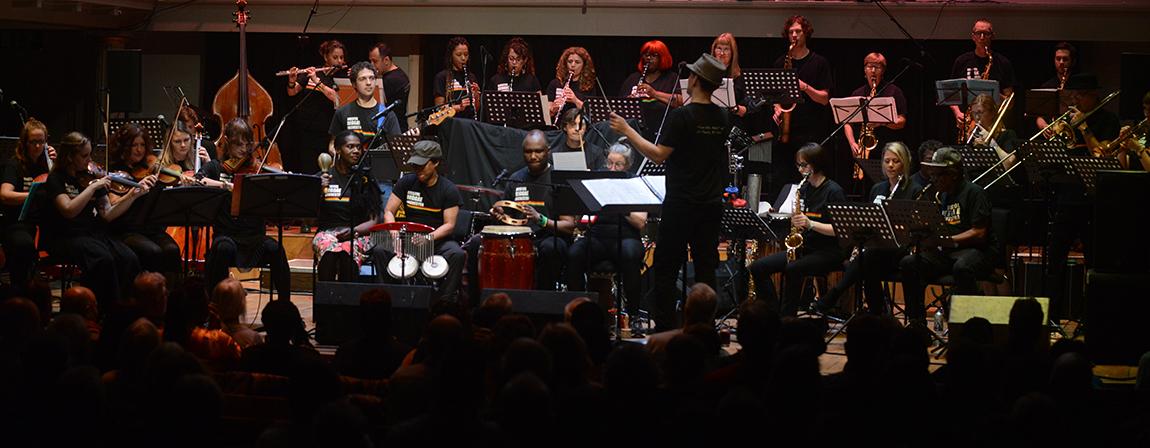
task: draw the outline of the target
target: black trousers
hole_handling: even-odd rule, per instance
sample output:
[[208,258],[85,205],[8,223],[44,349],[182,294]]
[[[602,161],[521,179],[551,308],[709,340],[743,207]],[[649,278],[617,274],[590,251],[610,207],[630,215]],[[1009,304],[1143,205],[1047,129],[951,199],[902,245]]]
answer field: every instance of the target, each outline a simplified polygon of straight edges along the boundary
[[63,238],[50,244],[49,254],[61,261],[72,263],[80,267],[82,271],[79,281],[90,288],[96,296],[101,313],[105,314],[113,310],[119,300],[124,299],[127,291],[127,285],[131,285],[140,270],[138,257],[124,244],[106,236],[98,235],[84,235]]
[[[437,241],[434,253],[445,258],[448,264],[448,271],[441,280],[438,289],[438,296],[440,300],[459,301],[458,295],[465,264],[467,260],[467,254],[458,242],[451,240]],[[394,252],[380,249],[384,257],[382,263],[376,263],[376,272],[382,281],[392,281],[387,271],[387,264],[394,256]],[[373,253],[377,249],[373,248]]]
[[3,247],[12,284],[21,288],[25,288],[28,281],[32,276],[39,254],[35,242],[36,226],[20,223],[14,223],[4,228],[0,235],[0,246]]
[[861,281],[864,286],[864,294],[867,307],[871,313],[878,314],[885,312],[885,296],[881,283],[898,271],[899,262],[906,252],[900,250],[878,249],[867,249],[859,254],[857,258],[845,267],[841,280],[822,297],[823,306],[830,307],[836,305],[842,293],[851,287],[856,285]]
[[620,239],[614,238],[602,238],[590,236],[576,240],[570,247],[568,253],[567,283],[569,291],[586,291],[587,277],[594,265],[602,261],[611,261],[621,279],[626,300],[626,311],[632,315],[638,312],[641,298],[641,282],[640,271],[644,250],[641,240],[634,238],[624,238],[621,242],[622,251],[619,250]]
[[955,294],[978,294],[977,279],[988,275],[991,270],[990,259],[984,251],[976,248],[963,248],[944,252],[929,251],[906,255],[899,261],[900,277],[903,284],[907,319],[913,321],[925,321],[924,288],[931,281],[948,274],[954,275],[955,283],[953,290]]
[[143,269],[151,272],[172,273],[180,270],[180,248],[174,239],[168,234],[162,230],[150,230],[146,231],[130,231],[119,236],[120,241],[131,249],[137,256]]
[[[705,283],[716,289],[716,271],[719,260],[717,248],[723,204],[719,202],[708,204],[693,205],[677,203],[664,203],[652,266],[653,288],[651,292],[654,298],[647,303],[654,303],[652,314],[656,322],[655,332],[678,328],[679,315],[676,311],[676,303],[679,297],[675,284],[680,269],[685,263],[689,246],[694,264],[695,282]],[[684,281],[685,286],[690,286]]]
[[[804,276],[819,275],[839,269],[843,258],[842,252],[837,246],[810,250],[800,250],[796,260],[788,263],[786,251],[775,253],[757,260],[751,264],[750,270],[755,282],[756,295],[759,300],[765,300],[784,317],[796,315],[799,309]],[[783,272],[784,291],[781,300],[771,279],[771,274]]]
[[228,276],[228,268],[233,266],[250,267],[267,265],[270,267],[272,284],[277,293],[278,298],[284,300],[290,300],[290,272],[285,253],[281,245],[275,240],[266,236],[260,236],[259,239],[249,238],[238,241],[232,237],[217,235],[213,240],[211,249],[206,259],[206,268],[209,285],[213,287]]

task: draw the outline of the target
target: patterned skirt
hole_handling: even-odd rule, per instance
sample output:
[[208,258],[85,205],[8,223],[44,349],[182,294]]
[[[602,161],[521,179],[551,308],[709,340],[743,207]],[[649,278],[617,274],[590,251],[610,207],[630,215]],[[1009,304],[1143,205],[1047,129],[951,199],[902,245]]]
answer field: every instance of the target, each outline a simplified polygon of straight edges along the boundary
[[[318,231],[313,240],[313,248],[317,256],[317,260],[322,259],[325,254],[329,252],[342,252],[352,254],[351,241],[338,241],[337,235],[349,228],[347,227],[339,227],[326,230]],[[362,266],[363,262],[369,257],[372,246],[370,235],[361,235],[354,239],[356,245],[353,258],[358,266]]]

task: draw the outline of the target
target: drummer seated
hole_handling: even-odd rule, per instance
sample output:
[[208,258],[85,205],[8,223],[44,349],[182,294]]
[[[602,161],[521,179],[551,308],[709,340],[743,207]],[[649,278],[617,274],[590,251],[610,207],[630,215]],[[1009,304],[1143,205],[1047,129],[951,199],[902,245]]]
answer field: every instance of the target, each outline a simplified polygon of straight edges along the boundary
[[[438,174],[438,168],[442,162],[443,154],[440,145],[434,141],[422,140],[414,145],[412,154],[408,160],[409,173],[400,178],[394,187],[383,214],[385,223],[397,222],[397,216],[401,211],[403,220],[426,225],[434,229],[429,235],[434,246],[433,253],[444,257],[448,264],[448,271],[443,278],[438,290],[440,299],[458,301],[457,294],[465,261],[465,253],[459,244],[451,238],[453,233],[461,202],[461,197],[454,183]],[[429,244],[425,238],[413,238],[413,244]],[[385,266],[377,266],[379,271],[386,271]]]
[[317,219],[318,230],[313,240],[313,250],[318,256],[317,278],[321,281],[356,281],[359,277],[359,268],[369,256],[380,273],[390,258],[382,249],[372,247],[369,229],[377,223],[382,210],[381,195],[377,184],[368,171],[356,173],[353,167],[358,164],[364,153],[360,136],[353,131],[347,130],[339,133],[333,138],[335,153],[333,165],[329,171],[321,174],[323,190],[323,198]]

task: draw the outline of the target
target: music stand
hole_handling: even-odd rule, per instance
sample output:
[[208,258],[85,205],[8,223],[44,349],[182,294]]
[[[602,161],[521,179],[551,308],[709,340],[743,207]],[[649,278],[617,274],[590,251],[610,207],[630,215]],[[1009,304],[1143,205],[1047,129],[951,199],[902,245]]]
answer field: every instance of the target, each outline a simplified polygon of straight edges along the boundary
[[529,129],[544,125],[552,125],[552,119],[549,115],[548,103],[545,99],[541,100],[540,95],[536,92],[516,92],[484,91],[483,96],[484,100],[483,121],[495,125],[502,125],[520,129]]
[[158,118],[151,118],[143,119],[138,118],[134,119],[109,119],[110,132],[114,135],[116,131],[124,125],[129,123],[133,123],[145,130],[156,148],[147,148],[151,150],[158,148],[165,142],[164,134],[169,125],[164,119]]
[[1031,89],[1026,91],[1025,96],[1026,109],[1025,110],[1025,116],[1032,117],[1054,117],[1059,115],[1064,102],[1061,98],[1060,90],[1054,89]]
[[[599,179],[623,179],[633,177],[630,173],[623,171],[575,171],[553,170],[551,174],[553,183],[561,185],[571,185],[575,182],[582,180]],[[555,207],[558,213],[564,215],[584,215],[594,213],[572,188],[559,188],[556,195]]]
[[895,241],[899,247],[927,247],[952,248],[956,246],[943,224],[939,204],[930,201],[896,200],[888,199],[883,201],[882,207],[887,216]]
[[1105,158],[1087,157],[1069,157],[1070,165],[1085,186],[1087,193],[1090,194],[1095,193],[1097,174],[1099,170],[1122,170],[1119,161],[1115,158],[1103,157]]
[[399,173],[403,173],[407,172],[407,161],[411,156],[414,144],[419,141],[420,137],[416,136],[400,135],[389,135],[386,137],[389,149],[396,167]]
[[636,120],[640,122],[643,120],[640,108],[640,100],[637,98],[625,97],[589,97],[584,102],[584,110],[589,120],[593,123],[608,120],[612,111],[627,120]]
[[846,123],[857,123],[862,125],[871,124],[887,124],[894,123],[897,119],[898,111],[893,97],[873,97],[868,104],[866,97],[856,96],[843,98],[831,98],[830,102],[836,124]]
[[883,171],[881,160],[865,159],[856,157],[854,160],[855,164],[859,166],[865,175],[870,179],[872,183],[878,183],[887,180],[887,179]]
[[756,70],[743,70],[742,74],[747,92],[759,100],[767,103],[786,104],[796,104],[806,102],[799,90],[799,80],[795,72],[784,69],[758,69]]
[[232,194],[231,215],[236,216],[262,218],[276,221],[278,242],[282,245],[283,237],[283,220],[289,219],[317,218],[322,198],[321,177],[313,175],[283,173],[285,174],[258,174],[237,176]]
[[1001,95],[998,81],[973,78],[959,78],[935,81],[936,92],[937,96],[936,105],[940,106],[949,105],[958,105],[965,111],[969,106],[973,99],[982,94],[991,95],[996,104],[1001,102]]
[[[951,145],[951,147],[958,151],[961,156],[965,173],[964,174],[968,179],[979,175],[992,167],[990,179],[997,179],[1001,177],[1007,172],[1004,164],[1000,163],[999,154],[992,146],[984,145],[964,144],[962,145]],[[1016,184],[1008,177],[1004,177],[1007,186],[1016,186]],[[985,184],[977,184],[985,189],[993,185],[993,182],[984,182]]]
[[1053,141],[1027,141],[1019,149],[1024,155],[1022,162],[1027,172],[1029,179],[1034,180],[1043,179],[1051,183],[1067,183],[1074,182],[1076,178],[1070,163],[1070,156],[1064,143]]
[[638,176],[666,176],[666,168],[665,164],[652,162],[644,156],[637,172]]
[[218,217],[225,201],[228,197],[228,192],[224,189],[202,186],[184,186],[157,190],[144,216],[150,224],[168,227],[181,227],[185,229],[185,253],[183,257],[184,271],[188,273],[192,259],[189,254],[198,244],[198,232],[192,230],[196,227],[210,227]]
[[[828,213],[834,223],[835,235],[842,247],[858,247],[861,253],[871,249],[894,249],[898,248],[890,222],[882,206],[872,203],[833,203],[827,205]],[[861,313],[862,288],[856,288],[856,300],[855,307],[851,315],[845,320],[831,318],[841,322],[841,326],[835,330],[827,340],[827,344],[844,331],[851,321]],[[860,254],[860,271],[867,272],[862,264],[867,259]]]
[[[767,242],[780,240],[778,236],[761,217],[749,208],[733,207],[724,207],[720,222],[720,238],[731,240],[735,251],[735,260],[746,261],[746,241],[753,240]],[[738,262],[738,272],[745,280],[740,282],[733,277],[728,284],[736,286],[731,296],[738,302],[745,296],[739,290],[745,291],[749,289],[749,277],[746,262]],[[739,307],[737,302],[733,308],[723,316],[719,318],[720,325],[728,319]],[[738,281],[738,286],[734,283]]]

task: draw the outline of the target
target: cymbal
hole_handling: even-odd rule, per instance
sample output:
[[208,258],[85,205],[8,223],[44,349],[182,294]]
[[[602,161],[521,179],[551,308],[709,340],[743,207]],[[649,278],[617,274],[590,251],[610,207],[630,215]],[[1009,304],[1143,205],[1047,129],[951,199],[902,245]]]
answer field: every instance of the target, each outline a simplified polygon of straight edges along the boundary
[[457,185],[457,190],[463,192],[480,194],[484,194],[495,197],[499,197],[503,196],[503,192],[493,189],[479,186],[465,185]]

